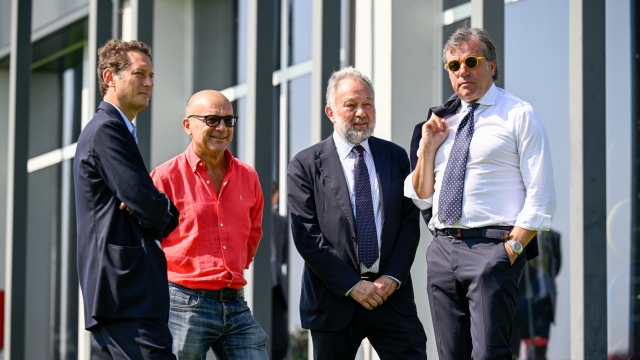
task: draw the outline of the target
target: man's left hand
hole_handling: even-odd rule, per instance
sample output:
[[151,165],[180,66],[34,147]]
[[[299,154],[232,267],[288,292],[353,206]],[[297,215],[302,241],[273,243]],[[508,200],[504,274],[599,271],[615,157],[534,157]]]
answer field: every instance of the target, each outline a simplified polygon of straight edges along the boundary
[[518,256],[518,254],[516,254],[508,243],[504,242],[503,244],[510,260],[511,265],[513,265]]
[[397,281],[387,276],[383,275],[374,281],[374,285],[381,289],[386,293],[387,297],[391,295],[396,289],[398,284]]

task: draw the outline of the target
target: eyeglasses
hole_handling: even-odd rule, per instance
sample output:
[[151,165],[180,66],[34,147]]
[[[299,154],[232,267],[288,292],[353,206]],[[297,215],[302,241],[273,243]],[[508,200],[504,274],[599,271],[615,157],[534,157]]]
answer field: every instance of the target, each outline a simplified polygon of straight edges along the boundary
[[190,118],[194,117],[197,118],[205,123],[209,127],[215,128],[219,125],[220,121],[224,121],[225,127],[229,128],[233,128],[237,122],[238,116],[229,115],[225,116],[211,115],[190,115],[186,118]]
[[[482,56],[470,56],[466,58],[463,61],[465,65],[468,69],[472,69],[476,67],[481,59],[486,59],[486,57]],[[455,72],[459,70],[462,63],[458,60],[452,60],[450,61],[444,65],[445,69],[447,69],[450,71]]]

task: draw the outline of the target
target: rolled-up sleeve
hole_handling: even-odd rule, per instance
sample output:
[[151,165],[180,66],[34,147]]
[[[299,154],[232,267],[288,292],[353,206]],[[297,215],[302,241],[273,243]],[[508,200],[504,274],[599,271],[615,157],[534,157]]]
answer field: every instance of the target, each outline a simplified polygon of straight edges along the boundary
[[556,198],[553,175],[551,155],[547,134],[543,122],[529,105],[523,113],[519,127],[518,146],[520,150],[520,170],[526,190],[526,195],[524,205],[516,220],[515,226],[534,231],[549,231],[551,219],[556,207]]
[[425,210],[431,208],[433,204],[433,196],[426,199],[420,199],[417,194],[413,186],[412,180],[414,172],[411,172],[405,180],[404,185],[404,196],[411,199],[417,207],[421,210]]

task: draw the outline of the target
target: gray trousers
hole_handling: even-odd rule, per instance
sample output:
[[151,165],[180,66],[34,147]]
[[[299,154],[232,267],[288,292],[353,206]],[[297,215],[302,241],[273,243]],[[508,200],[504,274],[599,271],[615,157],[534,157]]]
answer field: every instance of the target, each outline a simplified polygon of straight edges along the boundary
[[525,257],[522,253],[511,266],[503,241],[483,238],[455,239],[441,235],[436,235],[427,251],[428,278],[427,287],[436,342],[439,358],[447,360],[482,359],[512,359],[510,341],[513,313],[518,290],[518,284],[524,268]]

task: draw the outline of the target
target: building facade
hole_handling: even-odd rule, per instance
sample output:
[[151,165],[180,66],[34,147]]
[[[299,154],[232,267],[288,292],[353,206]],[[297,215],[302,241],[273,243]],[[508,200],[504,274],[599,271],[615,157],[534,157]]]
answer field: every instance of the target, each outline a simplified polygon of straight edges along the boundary
[[[286,167],[294,154],[330,135],[332,128],[323,111],[326,82],[332,70],[352,64],[371,77],[376,90],[377,120],[375,136],[396,142],[408,150],[414,125],[425,119],[429,107],[439,104],[452,93],[441,59],[443,42],[462,23],[485,27],[497,44],[502,78],[498,85],[531,103],[546,124],[551,146],[558,205],[551,226],[561,234],[562,266],[557,278],[558,298],[549,343],[549,359],[601,358],[604,354],[624,357],[639,351],[638,338],[640,334],[639,227],[638,149],[635,101],[637,95],[635,2],[628,0],[217,0],[0,0],[0,235],[0,276],[0,287],[5,295],[4,357],[14,359],[88,359],[88,334],[84,329],[76,267],[76,228],[71,167],[78,135],[91,118],[100,99],[96,78],[96,49],[109,38],[138,39],[152,45],[155,83],[150,107],[137,115],[139,146],[149,170],[183,151],[190,141],[180,127],[189,95],[203,89],[219,89],[231,100],[239,119],[231,152],[257,169],[266,192],[272,179],[280,180],[280,194],[286,194]],[[266,329],[270,323],[267,270],[269,251],[264,241],[248,275],[247,298],[257,318]],[[423,223],[421,241],[412,270],[419,315],[427,331],[429,358],[437,358],[426,291],[426,250],[432,238]],[[292,249],[287,271],[289,283],[290,332],[300,329],[298,308],[302,260]],[[376,358],[367,344],[358,356]],[[279,210],[286,215],[286,196],[281,196]],[[270,234],[269,224],[265,224],[265,240]]]

